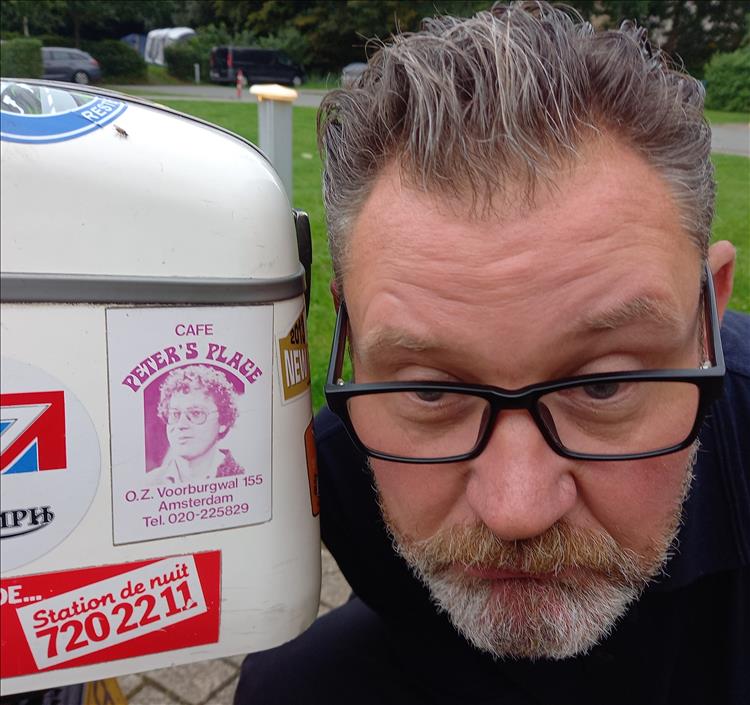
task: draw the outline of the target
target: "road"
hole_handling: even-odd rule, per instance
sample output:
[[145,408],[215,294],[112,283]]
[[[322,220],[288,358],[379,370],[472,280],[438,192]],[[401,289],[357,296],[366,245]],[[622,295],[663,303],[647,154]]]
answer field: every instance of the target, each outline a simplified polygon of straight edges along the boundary
[[[207,84],[195,85],[186,84],[182,85],[112,85],[106,87],[127,94],[128,93],[157,101],[167,99],[182,99],[253,103],[257,102],[256,96],[251,96],[248,89],[243,90],[241,99],[236,98],[236,89],[232,86]],[[299,89],[299,98],[294,102],[296,106],[317,108],[326,90],[319,90]]]
[[[154,100],[165,99],[185,99],[234,102],[257,102],[256,98],[250,95],[246,88],[242,93],[242,98],[236,99],[235,87],[209,84],[194,85],[183,84],[181,85],[164,85],[160,86],[150,85],[108,86],[114,90],[141,96]],[[739,124],[713,125],[712,130],[712,152],[737,155],[750,157],[750,123]],[[317,108],[326,91],[301,88],[299,92],[299,98],[294,102],[296,106]]]
[[750,157],[750,124],[728,124],[712,126],[712,151],[717,153],[730,154]]

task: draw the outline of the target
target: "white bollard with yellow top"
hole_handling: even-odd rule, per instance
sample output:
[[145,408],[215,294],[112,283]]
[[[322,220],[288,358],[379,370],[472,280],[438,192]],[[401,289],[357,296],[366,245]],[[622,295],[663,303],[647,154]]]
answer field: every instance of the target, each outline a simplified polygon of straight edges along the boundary
[[285,187],[287,194],[291,200],[293,192],[292,165],[292,104],[298,98],[298,93],[293,89],[276,84],[257,84],[250,87],[250,93],[258,98],[259,104],[259,146],[274,166]]

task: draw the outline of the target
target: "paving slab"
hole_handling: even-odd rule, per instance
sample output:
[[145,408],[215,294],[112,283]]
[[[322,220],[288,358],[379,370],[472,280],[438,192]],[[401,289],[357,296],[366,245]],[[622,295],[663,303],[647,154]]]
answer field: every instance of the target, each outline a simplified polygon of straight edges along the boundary
[[351,593],[351,588],[344,577],[341,573],[334,559],[328,550],[323,548],[321,552],[322,570],[321,604],[327,607],[336,607],[344,603],[348,600]]
[[245,657],[245,654],[238,654],[240,655],[235,655],[224,658],[227,661],[239,668],[241,665]]
[[124,696],[128,699],[138,689],[144,686],[144,680],[142,676],[138,674],[129,674],[118,678],[118,684]]
[[150,685],[146,685],[134,695],[128,699],[129,705],[176,705],[178,702],[162,691]]
[[236,688],[238,677],[235,677],[226,687],[213,696],[207,705],[232,705]]
[[237,675],[237,668],[230,665],[220,658],[208,661],[192,663],[148,672],[146,676],[147,680],[153,681],[189,705],[202,705],[207,702],[210,696],[221,689]]

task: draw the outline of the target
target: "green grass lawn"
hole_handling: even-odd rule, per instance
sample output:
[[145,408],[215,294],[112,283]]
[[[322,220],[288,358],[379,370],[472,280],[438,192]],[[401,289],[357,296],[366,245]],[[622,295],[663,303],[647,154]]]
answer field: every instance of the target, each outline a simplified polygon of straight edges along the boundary
[[[329,290],[331,267],[326,241],[325,221],[320,188],[321,163],[317,153],[315,130],[315,108],[294,108],[293,127],[293,152],[294,206],[308,212],[312,229],[314,254],[311,303],[308,321],[314,408],[318,409],[324,403],[323,384],[328,362],[334,321],[334,313]],[[718,188],[714,239],[730,239],[738,248],[738,262],[734,293],[730,306],[750,313],[750,159],[736,156],[714,155]],[[203,101],[159,101],[178,110],[220,125],[252,141],[257,142],[257,105],[248,103],[238,104]]]
[[166,67],[150,64],[146,64],[146,77],[134,79],[133,78],[117,76],[109,76],[105,81],[102,87],[142,84],[153,85],[155,89],[163,85],[195,85],[194,82],[186,82],[176,78],[168,74]]
[[750,313],[750,159],[739,156],[713,154],[712,159],[715,166],[717,186],[716,213],[713,226],[713,239],[718,240],[730,240],[737,247],[737,261],[733,296],[730,302],[730,307]]
[[147,83],[157,86],[160,85],[181,85],[187,83],[170,75],[165,66],[160,66],[152,64],[147,64]]
[[336,73],[336,74],[330,72],[326,74],[316,74],[310,75],[301,88],[304,89],[331,90],[339,87],[340,74]]
[[746,123],[750,122],[750,112],[734,112],[710,110],[706,110],[705,113],[708,120],[714,124],[723,124]]

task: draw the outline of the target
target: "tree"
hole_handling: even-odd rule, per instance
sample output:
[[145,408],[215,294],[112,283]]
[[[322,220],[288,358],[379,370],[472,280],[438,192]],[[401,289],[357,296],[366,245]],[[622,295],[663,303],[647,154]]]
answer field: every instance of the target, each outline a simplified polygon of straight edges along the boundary
[[572,5],[597,26],[608,28],[617,27],[624,19],[633,19],[648,30],[651,41],[674,59],[683,63],[686,70],[701,78],[705,64],[715,52],[731,52],[739,46],[747,31],[747,2],[743,0],[602,0],[591,2],[573,0]]
[[66,7],[66,28],[73,36],[78,47],[82,36],[93,39],[108,37],[117,38],[130,32],[142,33],[161,26],[172,26],[172,15],[181,4],[176,0],[65,0],[61,3]]
[[130,32],[146,32],[153,28],[173,25],[173,17],[181,11],[185,4],[184,0],[1,0],[0,5],[0,20],[4,33],[38,35],[55,35],[72,36],[79,47],[82,39],[118,38]]
[[98,29],[108,20],[114,17],[115,3],[107,2],[101,2],[97,0],[65,0],[64,5],[66,15],[72,30],[75,46],[80,48],[81,30],[83,25],[90,29]]
[[63,3],[58,0],[3,0],[0,4],[0,24],[4,34],[11,33],[26,36],[51,33],[55,32],[63,22]]
[[739,47],[746,30],[746,21],[747,3],[728,0],[698,0],[694,2],[674,2],[664,3],[664,11],[661,17],[663,25],[671,26],[667,32],[661,46],[667,53],[682,60],[687,70],[697,76],[702,77],[705,65],[715,52],[731,52]]
[[[491,7],[491,0],[295,0],[172,0],[163,4],[172,6],[172,16],[182,18],[194,28],[211,24],[219,28],[224,24],[229,35],[237,39],[245,32],[245,41],[249,33],[265,43],[294,42],[302,51],[305,44],[309,49],[310,61],[307,67],[317,71],[337,71],[347,62],[366,59],[367,44],[370,38],[387,39],[395,30],[410,31],[418,29],[422,18],[439,14],[466,16]],[[625,19],[633,19],[648,30],[653,43],[682,61],[687,69],[700,76],[705,63],[715,51],[733,51],[747,34],[747,3],[742,0],[565,0],[598,28],[615,28]],[[112,5],[136,5],[141,3],[112,2]]]
[[[237,2],[235,5],[258,6],[247,15],[245,28],[260,36],[271,35],[277,36],[283,27],[293,26],[309,42],[312,70],[337,72],[344,65],[352,61],[363,61],[366,57],[366,45],[371,38],[385,39],[397,30],[408,31],[417,30],[423,17],[442,13],[468,15],[489,7],[486,1],[437,0],[420,2],[397,0],[349,0],[345,2],[333,0],[289,3],[279,0],[267,0],[263,2]],[[217,4],[230,2],[228,0],[217,0]]]
[[[243,29],[248,28],[255,34],[260,33],[247,26],[249,17],[262,10],[263,5],[276,3],[265,3],[258,0],[214,0],[214,9],[217,21],[224,21],[232,35],[238,35]],[[285,16],[293,15],[298,6],[306,3],[285,2],[290,11]],[[270,30],[262,33],[269,34],[282,28],[280,21]]]

